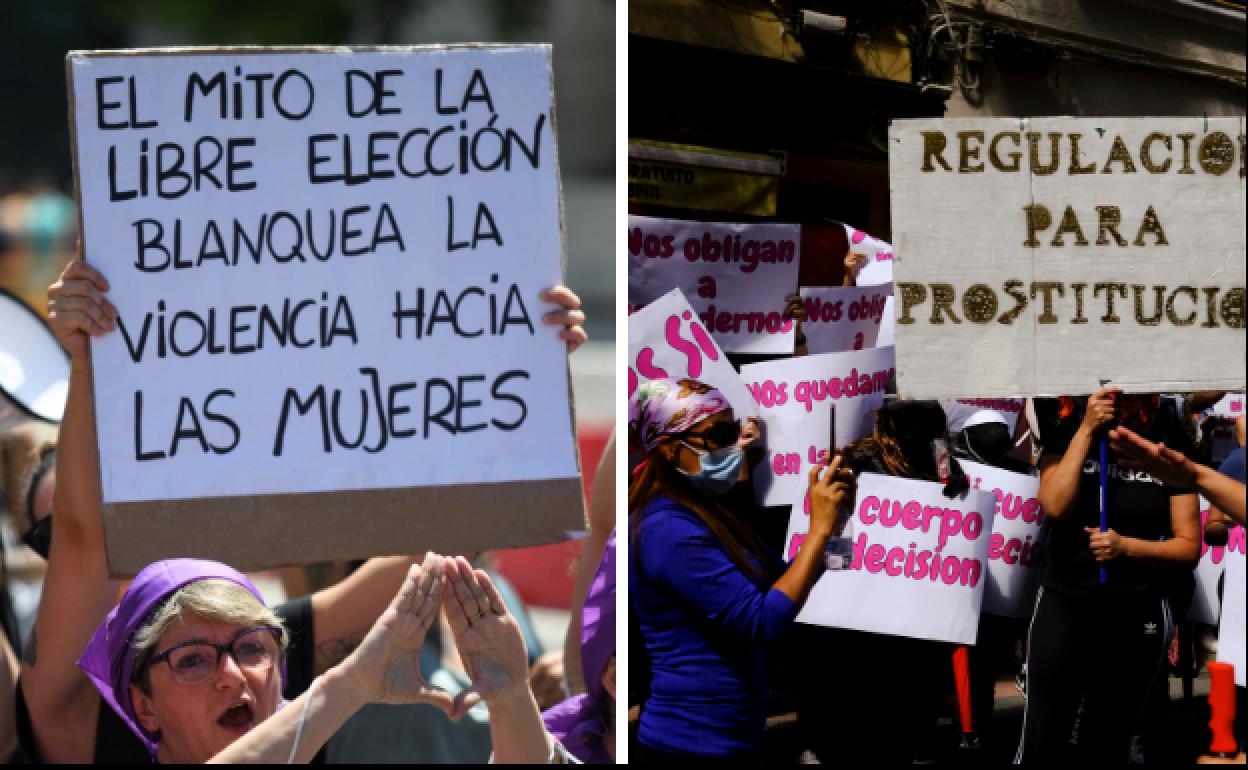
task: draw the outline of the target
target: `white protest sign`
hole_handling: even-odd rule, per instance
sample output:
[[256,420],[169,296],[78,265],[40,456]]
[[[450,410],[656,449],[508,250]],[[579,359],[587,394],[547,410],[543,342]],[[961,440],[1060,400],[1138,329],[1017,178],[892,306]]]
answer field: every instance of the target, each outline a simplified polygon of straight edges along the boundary
[[655,379],[688,377],[713,386],[721,391],[733,407],[734,415],[739,418],[758,414],[758,407],[740,376],[728,361],[726,356],[701,324],[679,288],[672,291],[630,315],[628,330],[628,397],[632,397],[640,382]]
[[1035,594],[1039,585],[1040,573],[1039,567],[1045,521],[1045,515],[1037,498],[1040,479],[961,459],[959,463],[968,477],[972,488],[990,493],[995,500],[995,512],[988,554],[989,573],[982,606],[982,612],[1007,617],[1030,617]]
[[835,445],[839,448],[871,433],[874,426],[874,412],[882,405],[888,381],[894,373],[893,347],[813,355],[791,359],[792,367],[786,370],[792,378],[783,393],[776,389],[775,399],[794,399],[808,415],[819,406],[830,401],[834,408]]
[[890,295],[887,300],[876,344],[877,347],[895,346],[895,297]]
[[891,283],[877,286],[843,287],[804,287],[799,290],[805,311],[802,328],[807,340],[807,350],[810,354],[841,352],[876,347],[879,335],[892,293]]
[[[817,581],[796,620],[804,623],[964,644],[975,644],[981,603],[987,579],[988,550],[995,503],[990,493],[972,490],[955,499],[945,498],[940,484],[865,473],[859,475],[853,512],[853,558],[849,569],[825,572]],[[784,547],[790,559],[800,546],[809,516],[798,496],[792,509],[789,540]]]
[[948,433],[952,434],[961,430],[967,420],[976,413],[983,410],[991,410],[1000,413],[1005,419],[1011,435],[1015,432],[1018,418],[1025,406],[1025,399],[1009,399],[960,398],[939,401],[945,414]]
[[845,224],[849,245],[849,252],[859,256],[862,260],[855,277],[855,281],[858,286],[873,286],[893,283],[893,248],[890,244]]
[[1091,118],[1047,117],[894,120],[889,132],[899,393],[910,398],[1004,397],[1088,394],[1105,378],[1129,392],[1180,392],[1244,388],[1245,196],[1243,118]]
[[[1220,611],[1218,583],[1224,571],[1227,552],[1226,546],[1214,547],[1207,544],[1201,537],[1201,557],[1194,572],[1195,582],[1192,601],[1187,616],[1188,620],[1213,625],[1217,624]],[[1208,518],[1209,502],[1201,495],[1199,499],[1202,534]],[[1243,531],[1242,526],[1238,531],[1241,538]]]
[[714,223],[630,216],[628,237],[629,259],[629,310],[646,305],[678,287],[697,312],[702,323],[724,350],[736,353],[793,353],[795,322],[785,316],[786,298],[796,290],[800,251],[800,225],[792,224],[759,223],[753,224]]
[[1231,528],[1231,535],[1238,546],[1232,547],[1230,540],[1227,545],[1222,610],[1219,629],[1217,660],[1233,664],[1236,684],[1240,687],[1247,686],[1245,674],[1248,663],[1245,656],[1245,603],[1248,599],[1245,595],[1245,574],[1244,529],[1242,525]]
[[[120,330],[93,341],[95,403],[110,559],[115,569],[133,568],[165,547],[187,548],[186,538],[152,535],[143,522],[203,531],[192,546],[238,566],[399,552],[414,546],[457,549],[555,540],[579,521],[579,471],[570,415],[565,344],[541,323],[540,291],[561,282],[561,222],[549,46],[471,46],[399,49],[190,49],[70,54],[72,123],[85,257],[109,278]],[[487,513],[502,498],[523,501],[520,512]],[[254,544],[219,553],[238,538],[233,515]]]
[[741,377],[758,404],[758,413],[764,425],[766,455],[751,472],[755,493],[761,505],[785,505],[808,486],[808,474],[811,466],[824,462],[833,440],[833,400],[817,401],[797,398],[798,388],[808,389],[810,381],[826,379],[826,370],[817,356],[804,356],[741,366]]

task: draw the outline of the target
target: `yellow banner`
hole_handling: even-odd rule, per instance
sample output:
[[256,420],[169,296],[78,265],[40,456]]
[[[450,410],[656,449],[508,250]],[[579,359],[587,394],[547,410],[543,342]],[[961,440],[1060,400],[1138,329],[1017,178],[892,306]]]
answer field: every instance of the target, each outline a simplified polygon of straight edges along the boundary
[[628,163],[629,183],[629,202],[641,205],[658,206],[763,216],[775,216],[778,182],[777,176],[694,166],[644,159],[630,158]]

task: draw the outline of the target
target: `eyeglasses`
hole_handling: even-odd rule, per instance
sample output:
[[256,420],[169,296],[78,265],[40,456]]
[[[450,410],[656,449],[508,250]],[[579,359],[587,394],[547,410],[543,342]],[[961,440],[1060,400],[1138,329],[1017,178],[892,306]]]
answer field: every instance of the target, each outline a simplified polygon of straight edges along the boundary
[[167,662],[176,681],[185,685],[194,685],[202,682],[214,675],[218,668],[222,654],[229,654],[240,668],[261,672],[266,671],[272,667],[280,651],[281,630],[271,626],[256,626],[239,630],[227,643],[219,645],[204,641],[191,641],[176,645],[152,657],[144,665],[145,669],[161,662]]
[[740,438],[741,430],[740,423],[734,420],[724,420],[716,423],[706,430],[701,432],[686,432],[683,436],[684,440],[693,448],[708,451],[719,449],[736,444]]

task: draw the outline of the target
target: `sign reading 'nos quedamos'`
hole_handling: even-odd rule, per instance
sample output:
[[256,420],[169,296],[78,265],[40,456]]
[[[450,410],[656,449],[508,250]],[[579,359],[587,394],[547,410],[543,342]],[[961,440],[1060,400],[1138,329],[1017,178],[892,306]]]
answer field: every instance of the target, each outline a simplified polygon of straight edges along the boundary
[[561,218],[548,46],[458,46],[408,49],[232,49],[70,53],[68,60],[85,256],[110,280],[120,330],[93,342],[94,388],[110,566],[121,573],[171,555],[216,557],[242,567],[441,549],[456,551],[548,541],[581,526],[581,493],[568,394],[565,344],[541,323],[540,291],[561,282]]
[[1245,383],[1245,169],[1244,118],[907,119],[892,124],[889,137],[896,292],[896,348],[900,393],[917,398],[996,397],[1090,393],[1104,378],[1135,393],[1240,388]]

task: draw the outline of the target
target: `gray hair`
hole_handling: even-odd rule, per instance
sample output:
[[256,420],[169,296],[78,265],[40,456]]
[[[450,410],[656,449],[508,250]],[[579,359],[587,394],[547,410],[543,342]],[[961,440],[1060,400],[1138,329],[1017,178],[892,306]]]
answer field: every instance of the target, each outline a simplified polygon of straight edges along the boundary
[[174,591],[152,610],[148,617],[135,633],[130,645],[137,650],[133,678],[143,692],[150,695],[150,670],[146,663],[156,651],[155,647],[166,632],[176,622],[186,621],[189,616],[207,621],[240,626],[269,626],[280,629],[280,646],[283,659],[289,642],[289,634],[276,614],[256,598],[249,590],[234,582],[222,579],[205,579],[191,582]]

